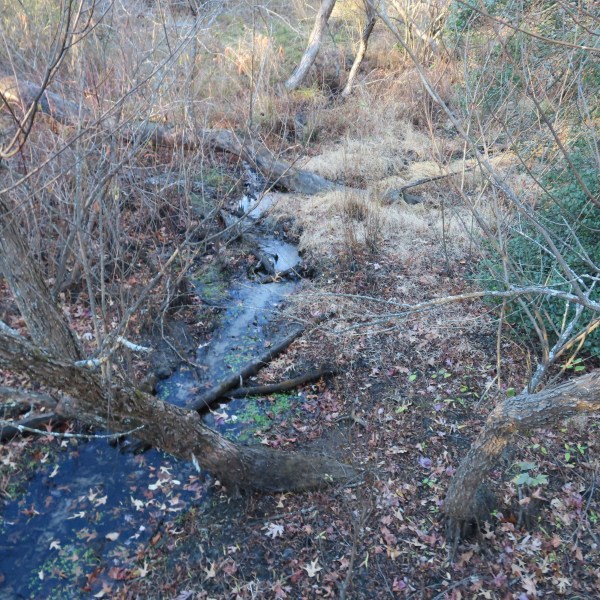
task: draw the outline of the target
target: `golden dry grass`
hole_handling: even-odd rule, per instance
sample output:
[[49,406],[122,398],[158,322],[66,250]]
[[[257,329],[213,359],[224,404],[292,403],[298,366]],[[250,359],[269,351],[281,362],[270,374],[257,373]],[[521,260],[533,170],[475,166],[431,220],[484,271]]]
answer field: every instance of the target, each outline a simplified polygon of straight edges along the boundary
[[301,197],[282,194],[272,210],[273,217],[293,220],[299,233],[299,248],[314,262],[335,262],[347,250],[349,227],[351,227],[352,242],[366,247],[376,233],[379,252],[392,255],[402,262],[409,261],[413,264],[422,260],[429,260],[432,254],[440,255],[443,232],[450,242],[450,251],[454,260],[464,257],[468,253],[469,239],[460,220],[469,222],[468,211],[464,209],[446,212],[444,224],[440,208],[424,204],[410,206],[403,203],[385,207],[372,195],[367,192],[343,190],[312,197]]

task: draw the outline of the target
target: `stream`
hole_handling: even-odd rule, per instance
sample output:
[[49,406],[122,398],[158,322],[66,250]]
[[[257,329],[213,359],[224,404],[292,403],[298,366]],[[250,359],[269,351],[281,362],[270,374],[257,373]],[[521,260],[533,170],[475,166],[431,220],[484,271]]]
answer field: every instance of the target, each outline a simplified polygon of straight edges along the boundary
[[[42,444],[35,475],[26,485],[26,491],[0,508],[0,598],[7,600],[26,598],[42,599],[89,598],[100,592],[105,584],[114,588],[119,582],[144,575],[143,553],[145,547],[159,543],[164,530],[176,535],[178,517],[192,506],[204,502],[210,493],[211,479],[204,473],[198,473],[192,465],[153,449],[141,455],[123,453],[103,440],[54,440]],[[298,284],[293,279],[263,284],[248,278],[234,283],[223,297],[219,321],[209,342],[197,349],[196,362],[204,367],[198,370],[184,364],[157,386],[157,395],[167,401],[184,407],[194,396],[261,353],[274,341],[286,334],[285,326],[277,330],[273,328],[279,307]],[[301,397],[291,394],[272,402],[261,399],[234,400],[207,413],[203,418],[209,426],[241,441],[251,440],[259,422],[264,425],[275,416],[301,409]],[[278,272],[296,268],[301,260],[294,246],[255,226],[252,233],[262,252],[269,255]],[[255,221],[262,217],[272,202],[268,195],[255,207],[251,196],[245,196],[238,207]],[[131,570],[132,563],[141,567]]]

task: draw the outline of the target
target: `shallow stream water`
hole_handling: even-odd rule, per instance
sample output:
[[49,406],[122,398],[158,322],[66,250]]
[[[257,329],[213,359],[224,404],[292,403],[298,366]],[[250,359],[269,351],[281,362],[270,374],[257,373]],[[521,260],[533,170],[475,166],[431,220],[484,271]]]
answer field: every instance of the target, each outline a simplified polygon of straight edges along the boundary
[[[140,455],[124,454],[104,441],[48,441],[48,455],[39,457],[41,464],[23,495],[0,508],[0,599],[7,600],[23,598],[47,599],[88,598],[131,578],[143,576],[143,552],[147,544],[158,544],[165,529],[176,533],[178,514],[207,497],[210,483],[204,473],[196,473],[192,465],[155,450]],[[234,283],[223,302],[220,321],[209,342],[197,349],[196,361],[202,368],[181,367],[171,377],[159,383],[157,394],[165,400],[184,407],[196,395],[224,376],[234,372],[284,334],[272,328],[280,306],[297,285],[293,280],[263,284],[247,279]],[[245,440],[247,401],[237,400],[204,416],[208,425]],[[278,272],[293,268],[301,262],[296,247],[269,235],[261,233],[255,236],[263,252],[270,254]],[[251,200],[245,197],[240,208],[252,218],[259,218],[269,206],[268,199],[252,210]],[[290,402],[286,401],[277,410],[291,410]],[[264,413],[258,402],[254,401],[254,410]],[[138,564],[140,568],[131,570],[131,564]]]

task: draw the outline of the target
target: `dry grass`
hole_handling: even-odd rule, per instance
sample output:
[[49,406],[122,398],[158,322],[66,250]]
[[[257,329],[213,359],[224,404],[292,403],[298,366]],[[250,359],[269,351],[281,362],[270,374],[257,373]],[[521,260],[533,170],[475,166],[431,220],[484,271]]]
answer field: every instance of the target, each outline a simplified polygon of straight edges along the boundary
[[373,249],[382,254],[392,255],[401,262],[416,265],[421,261],[430,261],[433,256],[441,257],[442,249],[441,241],[444,231],[447,240],[451,240],[450,249],[452,260],[459,260],[468,254],[469,240],[460,219],[468,221],[468,210],[458,210],[446,215],[443,223],[440,209],[425,204],[410,206],[403,203],[391,206],[383,206],[371,195],[366,192],[344,190],[332,192],[316,197],[299,198],[284,194],[272,210],[274,216],[294,220],[299,237],[299,247],[313,263],[337,263],[352,244],[363,247],[373,255]]
[[378,135],[352,138],[347,139],[316,157],[311,158],[306,164],[306,168],[332,180],[341,181],[351,184],[370,183],[394,175],[405,174],[409,165],[415,157],[425,157],[431,154],[431,142],[428,137],[414,130],[409,124],[403,123],[393,124]]

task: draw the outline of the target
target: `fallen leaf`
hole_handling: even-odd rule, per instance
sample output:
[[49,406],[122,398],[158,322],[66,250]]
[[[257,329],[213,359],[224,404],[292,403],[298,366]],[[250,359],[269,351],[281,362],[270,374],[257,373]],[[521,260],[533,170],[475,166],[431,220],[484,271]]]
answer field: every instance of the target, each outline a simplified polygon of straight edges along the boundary
[[269,523],[262,528],[267,532],[264,534],[272,539],[283,536],[284,526],[275,524],[273,523]]
[[130,579],[132,576],[131,570],[126,568],[118,567],[111,567],[108,572],[108,576],[112,579],[122,581]]
[[303,567],[303,568],[307,573],[310,578],[311,578],[315,577],[318,572],[322,570],[322,569],[318,564],[318,559],[314,559],[316,560],[312,561]]
[[210,568],[205,568],[205,574],[207,579],[208,579],[216,577],[216,563],[215,562],[211,563]]

